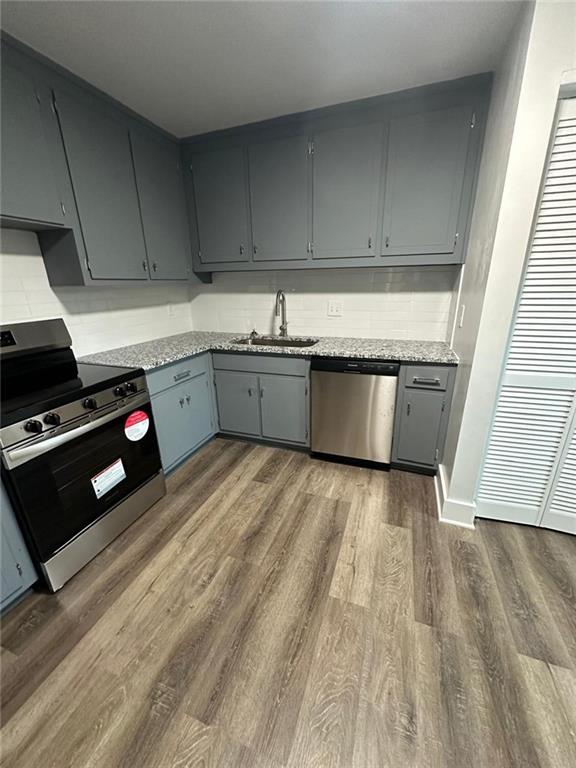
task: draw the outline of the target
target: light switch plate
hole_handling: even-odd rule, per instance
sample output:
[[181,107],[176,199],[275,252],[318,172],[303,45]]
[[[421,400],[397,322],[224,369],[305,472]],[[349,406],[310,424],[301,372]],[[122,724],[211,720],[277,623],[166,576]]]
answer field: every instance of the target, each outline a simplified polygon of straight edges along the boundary
[[329,299],[327,307],[327,316],[332,317],[341,317],[343,313],[343,306],[342,301],[333,299]]

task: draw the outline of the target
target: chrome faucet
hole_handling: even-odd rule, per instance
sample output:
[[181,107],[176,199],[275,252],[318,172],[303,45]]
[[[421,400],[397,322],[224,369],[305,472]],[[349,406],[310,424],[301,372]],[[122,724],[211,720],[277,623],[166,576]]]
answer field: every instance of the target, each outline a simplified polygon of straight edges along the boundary
[[288,326],[286,314],[286,298],[284,293],[282,290],[278,290],[276,295],[275,310],[275,316],[277,317],[281,316],[280,332],[280,336],[283,337],[287,336],[287,332]]

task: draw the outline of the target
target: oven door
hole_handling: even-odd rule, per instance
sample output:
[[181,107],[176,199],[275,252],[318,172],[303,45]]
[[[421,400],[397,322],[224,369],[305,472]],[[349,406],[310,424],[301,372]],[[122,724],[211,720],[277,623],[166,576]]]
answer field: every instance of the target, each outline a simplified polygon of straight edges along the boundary
[[3,463],[19,517],[28,536],[29,542],[40,562],[45,562],[69,542],[91,526],[160,471],[161,465],[154,422],[147,393],[124,402],[121,407],[105,413],[95,413],[46,437],[3,451]]

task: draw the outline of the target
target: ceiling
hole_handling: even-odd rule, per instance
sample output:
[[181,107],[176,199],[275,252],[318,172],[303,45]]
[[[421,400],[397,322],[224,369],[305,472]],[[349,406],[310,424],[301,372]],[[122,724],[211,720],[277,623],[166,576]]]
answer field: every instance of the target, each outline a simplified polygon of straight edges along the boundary
[[1,26],[5,31],[65,67],[178,137],[190,135],[490,70],[495,68],[522,4],[507,1],[410,2],[184,2],[166,0],[127,2],[113,0],[37,1],[20,0],[1,3]]

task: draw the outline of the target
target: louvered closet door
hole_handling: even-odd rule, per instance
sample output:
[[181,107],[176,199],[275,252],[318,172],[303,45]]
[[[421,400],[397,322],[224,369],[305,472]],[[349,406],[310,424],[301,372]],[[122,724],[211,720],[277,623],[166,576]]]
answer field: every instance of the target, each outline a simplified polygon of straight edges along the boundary
[[476,501],[478,516],[544,526],[574,532],[575,515],[566,510],[566,505],[576,507],[576,495],[573,453],[566,452],[573,430],[576,405],[576,98],[562,102],[519,300],[500,391]]

